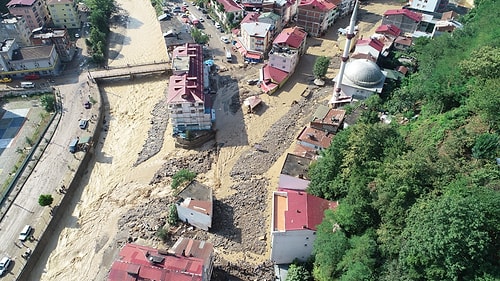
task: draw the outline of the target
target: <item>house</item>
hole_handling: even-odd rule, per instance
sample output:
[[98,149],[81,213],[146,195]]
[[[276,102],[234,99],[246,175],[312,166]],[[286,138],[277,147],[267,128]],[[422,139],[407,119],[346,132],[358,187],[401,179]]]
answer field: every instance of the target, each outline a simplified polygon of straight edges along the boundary
[[302,191],[284,189],[273,192],[273,199],[271,229],[271,260],[277,264],[285,264],[292,263],[296,258],[300,261],[305,261],[310,257],[316,237],[316,231],[324,216],[324,212],[328,209],[335,209],[339,203],[329,201],[306,193]]
[[463,26],[462,24],[454,20],[442,20],[436,22],[432,33],[432,37],[435,37],[440,35],[444,33],[450,33],[454,31],[454,30],[458,28],[462,28]]
[[54,45],[31,46],[29,47],[20,48],[15,41],[15,39],[7,39],[0,43],[0,76],[7,76],[15,78],[21,78],[27,75],[32,74],[43,76],[52,75],[56,75],[60,64],[60,60]]
[[303,55],[306,50],[306,45],[307,33],[301,28],[296,26],[294,27],[286,28],[273,40],[273,45],[277,46],[283,49],[286,48],[290,49],[294,49],[298,51],[299,55]]
[[283,70],[273,67],[268,64],[264,64],[262,68],[261,67],[261,72],[260,77],[261,75],[262,82],[260,86],[264,93],[271,94],[273,93],[286,82],[289,77],[289,73]]
[[57,53],[62,62],[67,62],[71,61],[76,52],[76,48],[75,43],[71,41],[68,33],[67,29],[50,29],[44,32],[36,32],[32,35],[31,39],[32,45],[54,45]]
[[246,11],[262,11],[263,4],[263,0],[240,0],[241,2],[241,4]]
[[78,8],[77,5],[78,1],[74,0],[46,0],[46,5],[52,19],[54,26],[60,28],[78,28],[82,25],[82,21],[81,16],[78,12]]
[[176,207],[179,220],[190,224],[206,231],[211,228],[213,211],[213,202],[212,189],[194,180],[181,191],[178,195],[178,199],[176,203]]
[[12,0],[6,4],[9,11],[12,15],[25,18],[27,26],[31,30],[41,27],[45,26],[50,20],[50,18],[44,2],[44,0]]
[[10,16],[6,15],[1,19],[0,24],[0,43],[8,39],[14,39],[20,47],[31,46],[30,37],[32,33],[31,29],[27,27],[26,19],[23,17]]
[[308,175],[309,167],[312,161],[310,158],[305,157],[294,154],[288,153],[285,160],[280,173],[278,185],[280,189],[301,190],[305,191],[310,182],[310,179]]
[[204,67],[203,62],[202,47],[197,44],[189,43],[183,46],[175,48],[173,52],[172,65],[173,74],[170,78],[167,93],[167,102],[171,121],[173,126],[174,134],[184,134],[188,131],[203,130],[210,130],[215,119],[210,96],[204,90]]
[[408,6],[412,9],[414,9],[422,11],[431,13],[436,12],[442,12],[447,6],[449,1],[447,0],[410,0],[410,5]]
[[325,149],[330,146],[332,140],[334,135],[332,133],[324,131],[309,127],[305,127],[300,133],[297,138],[297,143],[303,146],[312,148],[318,151]]
[[332,26],[337,16],[338,10],[336,6],[332,3],[325,0],[300,0],[300,4],[298,5],[297,18],[297,26],[303,27],[305,31],[307,31],[310,36],[318,37],[323,35],[327,30],[331,26]]
[[166,251],[130,243],[125,245],[120,251],[117,259],[112,264],[107,281],[137,281],[141,280],[176,281],[210,281],[213,268],[213,245],[208,242],[185,238],[180,237],[172,248]]
[[400,50],[404,50],[410,47],[411,47],[413,39],[410,37],[402,36],[400,36],[396,38],[394,42],[394,48]]
[[[380,93],[382,92],[386,76],[385,72],[381,71],[377,64],[370,60],[357,59],[346,63],[346,65],[341,87],[342,92],[341,96],[351,97],[355,99],[365,99],[374,94]],[[329,104],[334,104],[338,98],[334,94]],[[339,74],[335,77],[334,82],[339,81]]]
[[266,23],[254,22],[244,23],[240,25],[241,29],[241,35],[238,39],[245,51],[243,54],[245,58],[245,60],[250,61],[260,62],[263,58],[263,54],[268,50],[270,46],[271,34],[271,24]]
[[216,14],[219,19],[220,23],[224,26],[228,26],[244,18],[244,10],[242,6],[232,0],[211,0],[210,4],[213,8],[212,11]]
[[310,127],[316,129],[326,131],[332,133],[336,133],[342,125],[346,112],[345,110],[341,109],[334,109],[324,105],[319,105],[314,114],[310,123]]
[[272,31],[271,36],[272,39],[276,33],[281,32],[282,28],[283,28],[281,18],[282,17],[272,12],[263,12],[258,18],[258,22],[265,23],[267,23],[271,25],[270,30]]
[[369,38],[367,39],[361,39],[357,40],[355,47],[355,53],[368,54],[373,57],[377,60],[379,56],[385,47],[384,43],[380,40],[376,38]]
[[411,11],[407,9],[399,9],[395,10],[388,10],[383,14],[382,25],[394,25],[400,29],[404,33],[412,33],[416,31],[422,19],[422,15],[418,13]]
[[394,39],[401,35],[401,28],[400,30],[397,26],[390,24],[384,24],[380,26],[375,30],[376,35],[377,34],[380,34],[388,37]]
[[244,17],[240,23],[240,24],[247,23],[258,22],[260,14],[261,13],[255,12],[248,12],[245,17]]

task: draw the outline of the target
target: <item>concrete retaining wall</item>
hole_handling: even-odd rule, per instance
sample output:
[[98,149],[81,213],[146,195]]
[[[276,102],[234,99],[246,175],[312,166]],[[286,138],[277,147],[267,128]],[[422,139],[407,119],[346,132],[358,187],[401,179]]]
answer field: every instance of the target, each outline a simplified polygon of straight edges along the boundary
[[[102,101],[103,100],[100,92],[98,92],[96,96],[98,97],[98,115],[95,129],[92,136],[93,144],[92,148],[87,151],[84,156],[74,174],[74,176],[66,188],[66,193],[62,196],[57,208],[54,208],[52,217],[45,229],[41,233],[37,245],[29,258],[20,274],[16,280],[29,280],[30,274],[37,265],[38,260],[42,255],[45,249],[45,247],[54,237],[54,233],[58,225],[70,206],[73,197],[76,192],[82,178],[88,168],[88,165],[94,154],[95,147],[98,141],[101,130],[102,132],[102,127],[104,115],[104,107]],[[99,91],[98,85],[93,85],[96,90]]]

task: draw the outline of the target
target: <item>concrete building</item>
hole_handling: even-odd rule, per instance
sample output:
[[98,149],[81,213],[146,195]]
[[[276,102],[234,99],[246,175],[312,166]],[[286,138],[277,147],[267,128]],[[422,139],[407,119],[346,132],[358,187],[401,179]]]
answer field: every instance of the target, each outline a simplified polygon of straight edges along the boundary
[[186,280],[193,281],[210,281],[212,275],[214,254],[212,244],[208,242],[180,237],[172,248],[167,251],[149,247],[130,243],[125,245],[121,250],[117,259],[112,264],[107,281],[132,281],[147,280],[180,281]]
[[396,10],[388,10],[384,13],[382,21],[382,25],[394,25],[400,29],[404,33],[412,33],[416,31],[422,19],[422,15],[418,13],[411,11],[407,9],[398,9]]
[[342,125],[343,121],[345,117],[346,111],[342,109],[336,109],[330,108],[324,105],[319,105],[314,114],[310,122],[310,127],[316,129],[332,133],[336,133]]
[[332,1],[329,1],[338,6],[339,12],[339,16],[342,17],[346,16],[347,15],[353,11],[355,4],[356,0],[330,0]]
[[254,22],[241,24],[241,35],[238,39],[245,51],[244,56],[246,60],[259,62],[262,61],[264,54],[270,48],[271,32],[271,24],[266,23]]
[[306,52],[306,47],[307,33],[301,28],[296,26],[294,27],[286,28],[275,38],[273,42],[273,46],[279,47],[283,49],[288,49],[297,50],[298,54],[302,55]]
[[9,76],[15,78],[21,78],[27,75],[34,74],[42,76],[53,75],[57,74],[59,63],[59,58],[54,45],[42,46],[36,46],[20,48],[13,38],[2,42],[0,42],[0,76]]
[[327,131],[320,130],[313,128],[309,127],[305,127],[299,134],[297,138],[297,144],[306,147],[311,148],[319,152],[320,151],[329,147],[334,136],[335,135]]
[[30,38],[31,34],[31,29],[27,25],[25,18],[21,17],[11,16],[7,15],[7,16],[3,18],[0,22],[0,43],[8,39],[15,39],[19,46],[22,47],[31,46]]
[[286,157],[280,173],[278,185],[279,189],[299,190],[304,191],[306,190],[310,182],[310,179],[308,175],[310,165],[312,161],[310,158],[304,157],[299,155],[288,153]]
[[301,191],[285,189],[273,192],[273,212],[271,224],[271,260],[277,264],[285,264],[292,263],[296,258],[300,261],[305,261],[310,257],[316,237],[316,231],[317,227],[321,222],[327,209],[335,209],[339,203],[328,201]]
[[10,13],[10,14],[21,17],[24,17],[27,25],[30,30],[45,26],[50,20],[50,18],[44,2],[44,0],[12,0],[7,3],[7,7]]
[[448,0],[410,0],[409,2],[409,6],[410,8],[426,12],[430,12],[431,13],[436,12],[440,12],[444,11],[447,6],[449,2]]
[[176,203],[176,207],[179,220],[190,224],[201,229],[208,231],[212,225],[213,203],[212,189],[196,181],[192,181],[188,186],[178,194],[178,200]]
[[170,117],[173,126],[174,134],[181,133],[186,133],[186,131],[205,130],[210,130],[215,117],[212,108],[212,103],[209,95],[204,92],[204,73],[202,47],[197,44],[188,43],[184,46],[178,47],[174,49],[172,57],[172,63],[173,75],[171,76],[167,92],[167,100]]
[[334,22],[338,15],[338,10],[336,6],[332,3],[325,0],[301,0],[298,6],[297,17],[297,25],[303,28],[307,31],[310,36],[318,37],[323,35],[327,30]]
[[46,0],[47,7],[52,19],[52,21],[55,27],[64,28],[68,28],[68,29],[81,27],[82,23],[81,16],[78,12],[77,1],[75,0]]
[[[381,71],[379,67],[373,61],[369,60],[357,59],[358,60],[353,60],[347,63],[341,85],[341,96],[346,96],[358,99],[365,99],[374,94],[379,94],[382,92],[386,76],[385,72]],[[334,80],[336,84],[339,79],[340,72]],[[333,97],[330,102],[331,103],[335,102]]]
[[281,31],[283,27],[281,19],[281,16],[278,15],[272,12],[265,12],[260,14],[258,18],[258,22],[265,23],[267,23],[271,25],[270,30],[272,31],[271,38],[275,38],[274,37],[275,34],[281,32]]
[[[232,0],[211,0],[210,4],[213,8],[214,13],[216,14],[219,19],[219,22],[224,26],[229,27],[230,22],[229,21],[230,17],[234,18],[233,19],[233,23],[238,21],[244,18],[244,10],[242,6]],[[228,15],[232,14],[232,16]]]
[[377,60],[378,58],[385,46],[383,42],[378,39],[374,38],[369,38],[367,39],[361,39],[357,40],[355,47],[355,53],[364,54],[369,55]]
[[51,29],[46,32],[40,33],[36,33],[32,35],[31,41],[33,45],[54,45],[57,53],[59,57],[62,62],[68,62],[72,60],[76,52],[76,48],[75,43],[71,41],[68,33],[67,29]]

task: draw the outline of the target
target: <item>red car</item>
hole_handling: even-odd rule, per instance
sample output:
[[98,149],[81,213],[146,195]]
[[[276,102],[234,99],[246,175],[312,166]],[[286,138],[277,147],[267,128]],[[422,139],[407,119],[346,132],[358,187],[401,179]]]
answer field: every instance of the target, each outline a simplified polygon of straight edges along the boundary
[[24,79],[29,80],[36,80],[40,79],[40,75],[36,74],[28,74],[30,75],[26,75],[24,78]]

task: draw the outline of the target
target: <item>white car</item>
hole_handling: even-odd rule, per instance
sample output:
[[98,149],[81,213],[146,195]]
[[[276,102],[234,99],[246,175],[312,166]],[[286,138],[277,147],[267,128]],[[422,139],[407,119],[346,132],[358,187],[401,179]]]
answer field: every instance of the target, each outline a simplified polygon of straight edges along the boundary
[[0,262],[0,276],[4,275],[8,269],[10,265],[11,261],[12,260],[8,257],[4,257]]
[[185,7],[188,7],[188,5],[185,1],[182,5]]
[[222,38],[221,36],[221,41],[226,44],[230,43],[229,39],[228,38],[223,36]]
[[201,16],[199,19],[200,22],[204,22],[204,20]]
[[19,240],[23,241],[23,242],[27,240],[27,239],[30,235],[32,231],[32,227],[30,225],[26,225],[21,232],[19,236]]

